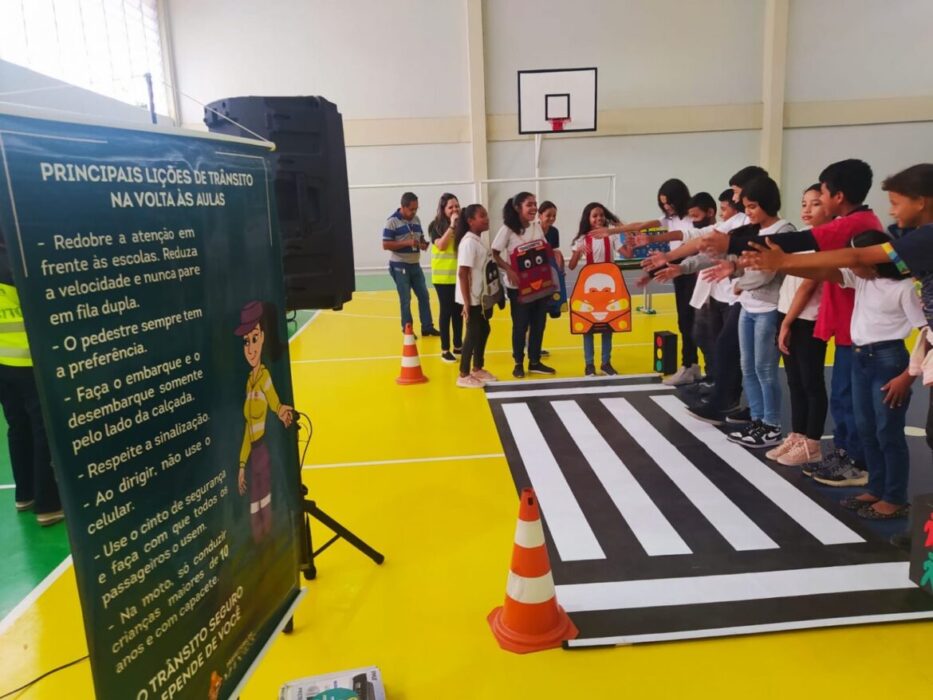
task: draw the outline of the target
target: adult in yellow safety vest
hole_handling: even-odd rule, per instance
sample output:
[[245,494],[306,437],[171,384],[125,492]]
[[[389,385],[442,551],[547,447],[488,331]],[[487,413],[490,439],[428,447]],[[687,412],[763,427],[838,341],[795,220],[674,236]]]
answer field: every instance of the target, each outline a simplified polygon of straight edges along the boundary
[[14,286],[4,237],[0,231],[0,403],[8,425],[8,438],[10,458],[15,486],[14,498],[17,511],[23,512],[33,510],[40,525],[47,526],[61,521],[64,517],[52,466],[37,387],[18,293]]
[[[442,360],[451,363],[456,361],[455,355],[460,354],[462,343],[462,306],[455,301],[455,292],[457,280],[457,252],[454,237],[455,224],[460,215],[460,205],[456,196],[450,193],[444,193],[440,197],[435,218],[429,225],[428,231],[431,241],[431,260],[432,282],[437,293],[440,311],[439,328],[441,338]],[[453,345],[451,349],[451,330]]]

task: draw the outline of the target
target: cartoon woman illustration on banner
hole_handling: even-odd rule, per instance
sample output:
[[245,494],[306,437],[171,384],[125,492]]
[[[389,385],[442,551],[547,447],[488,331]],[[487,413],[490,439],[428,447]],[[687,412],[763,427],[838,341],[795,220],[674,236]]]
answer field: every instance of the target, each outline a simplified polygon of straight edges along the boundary
[[269,451],[265,441],[267,411],[273,411],[286,428],[291,425],[293,408],[280,402],[269,372],[262,362],[264,348],[269,359],[274,361],[281,354],[282,346],[278,338],[278,324],[274,306],[257,301],[250,301],[240,311],[240,324],[233,333],[243,339],[244,356],[251,369],[246,384],[246,397],[244,405],[245,429],[239,457],[238,488],[241,495],[245,495],[249,486],[251,527],[254,540],[258,544],[271,530],[271,468]]

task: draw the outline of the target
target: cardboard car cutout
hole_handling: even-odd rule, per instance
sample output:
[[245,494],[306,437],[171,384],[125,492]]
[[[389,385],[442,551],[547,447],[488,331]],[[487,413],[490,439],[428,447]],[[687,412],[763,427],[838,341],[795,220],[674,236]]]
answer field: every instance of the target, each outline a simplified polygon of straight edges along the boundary
[[595,263],[586,265],[582,268],[574,286],[570,301],[570,321],[572,334],[584,334],[608,331],[615,332],[631,332],[631,298],[620,269],[613,263]]
[[552,248],[546,241],[539,239],[517,246],[511,255],[510,263],[518,276],[518,302],[526,303],[552,296],[555,292],[559,292],[559,283],[556,269],[552,265],[554,257]]

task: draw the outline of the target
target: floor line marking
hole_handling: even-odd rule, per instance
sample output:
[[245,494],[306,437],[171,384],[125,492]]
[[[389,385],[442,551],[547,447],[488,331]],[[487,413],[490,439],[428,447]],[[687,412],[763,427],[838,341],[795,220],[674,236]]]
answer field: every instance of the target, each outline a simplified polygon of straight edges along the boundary
[[646,553],[651,556],[692,554],[691,550],[651,498],[634,477],[629,469],[613,450],[575,401],[553,401],[551,405],[608,495]]
[[[399,361],[401,354],[391,355],[356,357],[327,358],[292,360],[292,364],[311,364],[324,363],[390,360]],[[552,347],[550,351],[580,350],[580,346],[562,346]],[[484,354],[511,354],[512,349],[501,349],[491,350],[487,349]],[[440,357],[440,353],[419,353],[419,357],[424,358]],[[528,385],[528,380],[510,382],[499,382],[500,385],[523,384]],[[637,347],[653,345],[653,343],[631,343],[623,347]],[[585,381],[585,377],[568,378],[561,381]],[[539,383],[555,380],[542,379],[532,380]],[[624,377],[642,375],[618,375]],[[643,375],[654,377],[659,375]]]
[[[632,379],[641,378],[650,379],[659,377],[660,375],[656,373],[645,373],[643,374],[621,374],[614,376],[590,376],[551,378],[544,378],[535,380],[537,384],[558,384],[572,382],[601,382],[612,381],[620,379]],[[488,387],[491,388],[503,386],[510,386],[527,385],[527,380],[510,380],[506,381],[499,381]],[[627,347],[653,345],[653,343],[635,343],[627,345]],[[555,347],[554,350],[569,349],[580,349],[577,347]]]
[[7,490],[14,489],[16,485],[12,484],[3,484],[5,485],[0,485],[0,490]]
[[562,561],[600,560],[606,557],[565,477],[544,438],[538,425],[527,404],[523,403],[503,404],[502,410],[529,478],[539,501],[552,539]]
[[51,586],[72,564],[72,558],[69,554],[65,559],[19,602],[0,622],[0,637],[7,632],[12,626]]
[[488,401],[515,398],[532,398],[536,397],[602,394],[621,392],[673,391],[675,388],[655,383],[649,384],[621,384],[586,387],[543,389],[534,389],[513,391],[491,392],[487,393],[486,397]]
[[295,332],[289,340],[289,344],[296,339],[313,321],[321,315],[321,310],[316,310],[312,316],[299,328]]
[[624,398],[610,398],[600,400],[620,425],[627,431],[709,522],[737,551],[775,549],[779,546],[762,530],[672,443]]
[[684,404],[674,396],[651,397],[662,409],[705,444],[727,464],[777,506],[824,545],[862,543],[864,539],[796,487],[748,452],[747,448],[730,442],[723,433],[716,428],[689,415]]
[[497,458],[502,458],[506,456],[502,453],[490,453],[486,454],[479,454],[452,456],[445,456],[380,460],[348,462],[338,463],[312,464],[306,464],[301,467],[304,469],[319,469],[364,466],[372,466],[417,463],[439,462],[446,461],[466,461]]
[[909,561],[877,563],[729,574],[562,585],[556,587],[559,600],[567,612],[634,609],[658,607],[707,604],[868,591],[899,590],[917,587],[908,577]]

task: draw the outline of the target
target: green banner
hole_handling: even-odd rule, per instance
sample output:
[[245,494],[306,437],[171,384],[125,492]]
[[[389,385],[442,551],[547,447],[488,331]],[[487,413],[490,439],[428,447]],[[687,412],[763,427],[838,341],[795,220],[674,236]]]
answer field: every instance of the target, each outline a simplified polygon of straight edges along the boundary
[[281,257],[266,148],[243,140],[77,124],[0,114],[0,222],[21,300],[69,532],[97,697],[139,700],[229,697],[298,596],[299,469],[285,320]]

